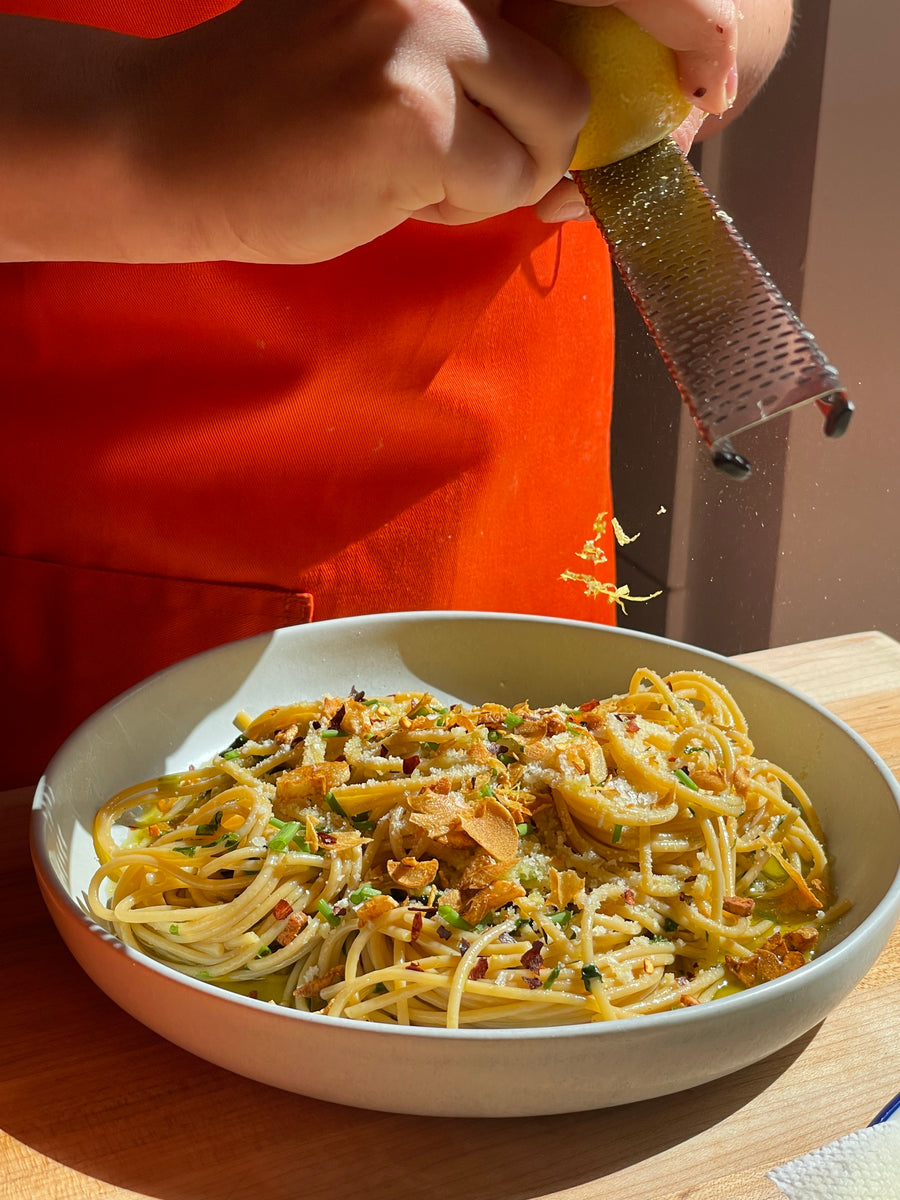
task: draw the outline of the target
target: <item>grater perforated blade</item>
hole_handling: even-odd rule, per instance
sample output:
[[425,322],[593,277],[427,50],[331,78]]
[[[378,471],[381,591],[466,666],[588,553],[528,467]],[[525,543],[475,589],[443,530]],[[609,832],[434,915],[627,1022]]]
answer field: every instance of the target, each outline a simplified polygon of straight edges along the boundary
[[716,465],[737,478],[750,474],[750,463],[731,446],[731,437],[801,405],[815,401],[825,417],[825,435],[834,437],[845,431],[853,409],[834,369],[675,143],[669,138],[610,166],[572,172],[594,217],[608,241],[615,262],[650,331]]

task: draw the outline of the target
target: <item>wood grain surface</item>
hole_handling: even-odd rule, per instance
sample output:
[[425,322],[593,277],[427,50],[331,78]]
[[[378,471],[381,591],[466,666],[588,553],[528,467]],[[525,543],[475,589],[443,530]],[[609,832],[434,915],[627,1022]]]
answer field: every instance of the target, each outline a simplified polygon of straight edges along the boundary
[[[767,1169],[865,1125],[900,1089],[900,932],[856,990],[825,1022],[797,1042],[753,1067],[696,1091],[604,1111],[556,1117],[489,1121],[405,1117],[340,1107],[276,1091],[200,1061],[137,1024],[99,991],[72,960],[43,909],[26,849],[30,791],[0,793],[4,835],[0,845],[0,892],[7,950],[0,961],[3,1029],[0,1056],[0,1200],[150,1200],[402,1200],[436,1194],[443,1200],[770,1200],[780,1195],[764,1174]],[[880,633],[866,633],[742,656],[740,660],[790,684],[826,705],[860,732],[900,776],[900,645]]]

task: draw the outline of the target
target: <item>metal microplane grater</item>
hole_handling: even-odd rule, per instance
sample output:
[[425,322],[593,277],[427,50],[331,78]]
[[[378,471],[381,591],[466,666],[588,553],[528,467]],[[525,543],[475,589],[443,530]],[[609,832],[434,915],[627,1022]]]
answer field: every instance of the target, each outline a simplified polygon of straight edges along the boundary
[[752,466],[731,446],[730,437],[798,406],[814,401],[824,414],[826,436],[838,436],[846,430],[853,408],[833,368],[674,142],[669,138],[610,166],[573,172],[593,216],[608,241],[614,259],[717,466],[739,479],[749,474]]

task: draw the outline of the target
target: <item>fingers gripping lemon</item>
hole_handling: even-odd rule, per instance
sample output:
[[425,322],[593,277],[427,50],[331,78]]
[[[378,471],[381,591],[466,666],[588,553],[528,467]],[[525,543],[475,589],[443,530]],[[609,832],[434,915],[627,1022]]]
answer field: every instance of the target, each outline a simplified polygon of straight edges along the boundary
[[618,8],[575,6],[552,0],[507,5],[508,16],[528,32],[548,44],[585,76],[591,87],[591,105],[588,119],[579,137],[571,167],[577,170],[603,166],[631,155],[655,143],[678,127],[692,109],[680,88],[674,52],[654,39]]

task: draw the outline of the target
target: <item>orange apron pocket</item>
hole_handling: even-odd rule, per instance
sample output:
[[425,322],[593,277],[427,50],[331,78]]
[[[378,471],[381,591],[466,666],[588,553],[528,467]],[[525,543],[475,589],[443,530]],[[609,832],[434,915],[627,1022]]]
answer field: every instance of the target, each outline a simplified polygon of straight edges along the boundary
[[34,783],[61,742],[97,708],[147,676],[190,655],[224,643],[312,619],[312,595],[276,588],[221,584],[71,566],[0,555],[0,654],[6,668],[0,710],[6,746],[12,749],[0,788]]

